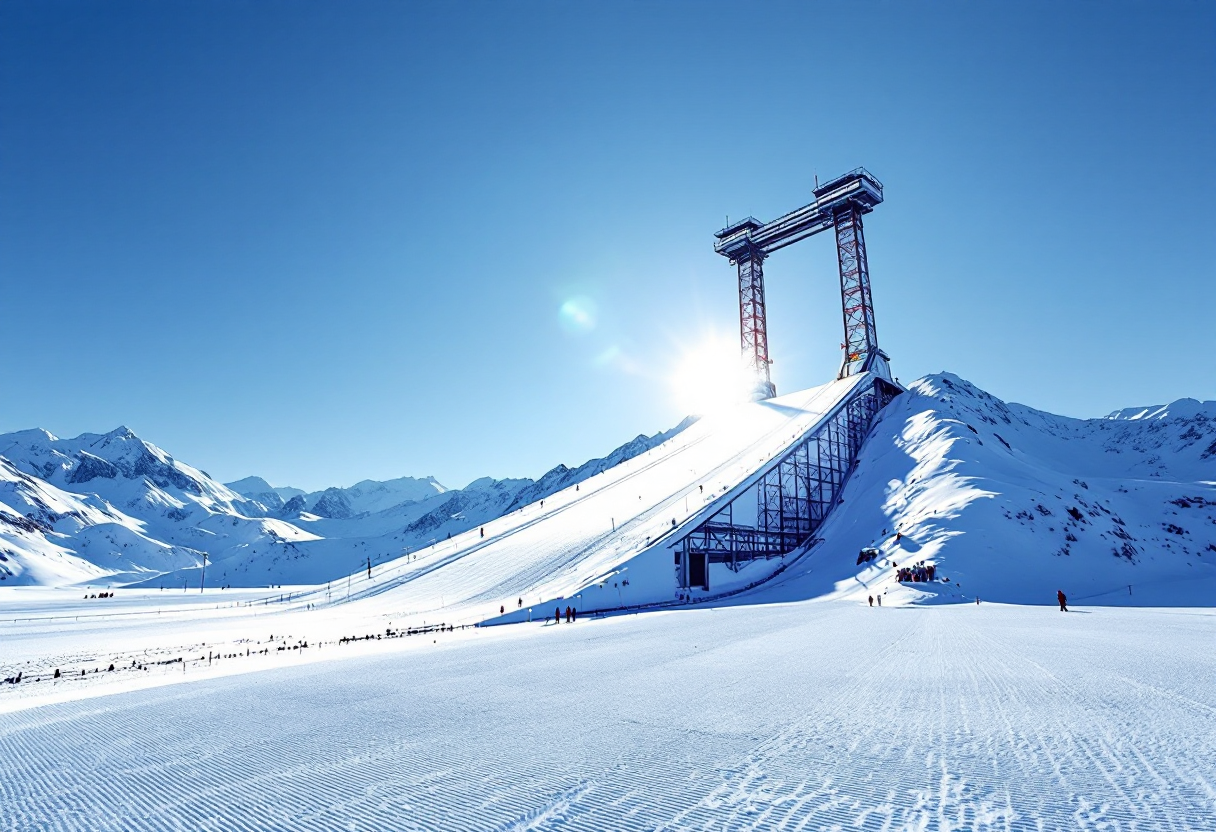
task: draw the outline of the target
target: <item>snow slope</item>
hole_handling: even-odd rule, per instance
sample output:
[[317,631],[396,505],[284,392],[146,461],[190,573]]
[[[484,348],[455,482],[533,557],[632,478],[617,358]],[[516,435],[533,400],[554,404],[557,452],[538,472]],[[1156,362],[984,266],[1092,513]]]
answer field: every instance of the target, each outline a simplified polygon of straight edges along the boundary
[[100,497],[66,491],[17,469],[11,462],[0,456],[0,580],[7,584],[71,584],[118,576],[127,581],[197,564],[201,553],[155,540],[146,534],[142,522],[116,509]]
[[[207,646],[169,672],[198,682],[0,715],[0,818],[12,830],[247,829],[304,830],[888,830],[1056,830],[1210,832],[1216,811],[1216,652],[1197,648],[1216,639],[1216,618],[1210,612],[1100,608],[1064,615],[1047,608],[989,604],[880,610],[853,603],[815,601],[498,628],[341,646],[330,644],[267,654],[268,672],[208,679]],[[282,622],[261,620],[250,647],[265,648],[268,633]],[[149,673],[102,665],[99,677]],[[227,658],[210,664],[213,671],[253,659]]]
[[[59,502],[86,501],[122,515],[139,540],[119,531],[95,532],[92,521],[80,527],[41,528],[41,509],[23,502],[0,514],[0,541],[0,582],[52,584],[101,583],[112,586],[134,582],[157,586],[198,585],[203,555],[208,556],[210,579],[222,585],[269,585],[334,580],[367,560],[378,563],[474,527],[642,453],[680,431],[687,423],[653,437],[639,436],[607,455],[572,469],[560,464],[537,481],[480,479],[461,490],[450,491],[432,478],[400,478],[384,482],[366,480],[348,488],[333,488],[310,494],[252,477],[224,486],[124,428],[63,440],[39,429],[0,435],[0,462],[7,462],[26,482],[23,489],[51,489]],[[73,516],[81,513],[71,506],[58,513]]]
[[[1057,588],[1078,603],[1212,606],[1216,593],[1216,404],[1192,402],[1151,409],[1155,419],[1070,419],[1003,402],[952,374],[944,373],[917,380],[883,412],[863,451],[860,465],[845,489],[845,501],[820,532],[829,543],[776,586],[758,588],[754,597],[808,597],[838,591],[862,596],[888,592],[889,603],[983,599],[1016,603],[1053,603]],[[921,561],[933,561],[950,583],[898,585],[891,563],[907,565]],[[860,547],[879,545],[884,559],[859,567],[855,561]]]
[[[711,513],[724,496],[815,427],[856,388],[871,381],[865,374],[763,402],[742,404],[726,412],[704,418],[644,454],[448,541],[442,541],[418,554],[387,563],[375,572],[375,581],[360,586],[357,598],[377,598],[376,604],[385,611],[443,612],[459,620],[496,615],[499,607],[512,606],[508,621],[527,619],[531,605],[551,616],[553,607],[577,597],[577,605],[588,609],[673,601],[678,596],[670,541],[684,528]],[[779,564],[775,561],[754,568],[771,570]],[[746,571],[740,580],[745,582],[755,573]]]

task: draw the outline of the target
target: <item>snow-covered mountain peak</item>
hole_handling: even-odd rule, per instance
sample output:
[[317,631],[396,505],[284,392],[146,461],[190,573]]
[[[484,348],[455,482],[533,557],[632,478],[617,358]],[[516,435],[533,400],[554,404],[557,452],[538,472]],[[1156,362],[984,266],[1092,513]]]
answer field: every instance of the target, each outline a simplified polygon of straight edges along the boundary
[[1107,415],[1105,419],[1115,421],[1140,421],[1174,419],[1191,419],[1200,418],[1206,421],[1216,420],[1216,401],[1201,401],[1191,398],[1183,398],[1166,405],[1128,408],[1117,410]]
[[260,477],[256,476],[250,476],[233,482],[225,483],[226,487],[242,495],[256,498],[255,495],[265,493],[271,493],[275,490],[267,481]]

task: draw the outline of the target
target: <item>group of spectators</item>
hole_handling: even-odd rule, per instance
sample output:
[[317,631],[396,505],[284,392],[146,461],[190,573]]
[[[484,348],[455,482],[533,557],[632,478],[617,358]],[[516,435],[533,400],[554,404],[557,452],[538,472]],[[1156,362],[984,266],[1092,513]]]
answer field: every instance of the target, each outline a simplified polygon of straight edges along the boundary
[[935,579],[936,565],[922,561],[912,566],[908,567],[897,568],[897,580],[900,582],[930,582]]

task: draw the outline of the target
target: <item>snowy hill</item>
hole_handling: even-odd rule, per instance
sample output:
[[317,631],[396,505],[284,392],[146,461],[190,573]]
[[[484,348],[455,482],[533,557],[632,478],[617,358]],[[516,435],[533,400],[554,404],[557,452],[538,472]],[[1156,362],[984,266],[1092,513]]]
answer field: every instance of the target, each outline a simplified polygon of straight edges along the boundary
[[9,461],[0,457],[0,580],[14,583],[67,584],[98,580],[110,575],[124,576],[127,580],[198,564],[201,553],[159,542],[144,534],[143,523],[121,512],[96,495],[72,494],[18,469]]
[[[835,545],[819,556],[819,582],[813,591],[831,591],[831,580],[862,595],[887,592],[889,601],[983,599],[1021,603],[1050,603],[1059,587],[1078,603],[1211,604],[1216,584],[1216,402],[1180,401],[1170,405],[1119,411],[1104,418],[1083,420],[1056,416],[1021,405],[1005,403],[950,373],[918,379],[885,410],[869,439],[843,505],[824,527],[823,536]],[[951,583],[929,589],[924,585],[900,586],[883,560],[859,568],[853,559],[860,546],[879,545],[888,563],[934,562]]]

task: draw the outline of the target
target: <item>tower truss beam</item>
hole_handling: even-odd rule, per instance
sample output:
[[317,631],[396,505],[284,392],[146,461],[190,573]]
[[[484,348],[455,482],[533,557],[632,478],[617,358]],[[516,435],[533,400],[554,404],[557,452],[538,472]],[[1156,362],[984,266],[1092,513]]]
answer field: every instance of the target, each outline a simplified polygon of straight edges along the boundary
[[755,386],[753,394],[756,399],[766,399],[775,396],[775,389],[771,381],[767,334],[767,328],[762,265],[765,255],[757,250],[750,250],[737,260],[739,287],[741,351],[753,375]]
[[844,378],[867,369],[879,354],[875,326],[861,211],[857,205],[850,202],[837,209],[833,216],[837,246],[845,339],[844,346],[844,357],[839,377]]

